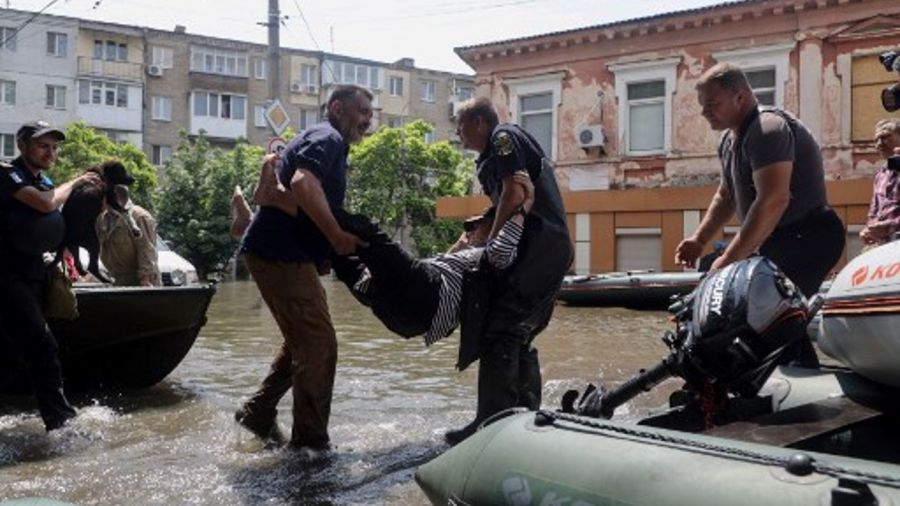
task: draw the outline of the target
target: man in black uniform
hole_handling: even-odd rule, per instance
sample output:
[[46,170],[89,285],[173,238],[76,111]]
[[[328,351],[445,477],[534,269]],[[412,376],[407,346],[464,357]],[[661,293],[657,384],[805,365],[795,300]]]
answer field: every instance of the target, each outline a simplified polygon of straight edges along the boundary
[[20,156],[9,165],[0,168],[0,319],[7,337],[27,361],[32,385],[45,426],[48,431],[61,427],[77,414],[64,395],[57,343],[43,316],[44,295],[47,273],[42,252],[55,250],[63,238],[64,224],[59,210],[75,185],[98,178],[92,172],[55,188],[52,183],[42,172],[50,168],[57,156],[58,143],[66,138],[61,131],[42,121],[28,123],[21,127],[16,135]]
[[[457,131],[465,148],[478,151],[477,169],[480,183],[497,210],[490,237],[494,238],[510,217],[518,213],[525,216],[523,237],[518,246],[517,260],[513,267],[494,277],[491,288],[492,295],[480,335],[479,354],[478,400],[475,420],[461,429],[448,432],[445,436],[448,443],[455,444],[472,434],[485,419],[498,412],[511,407],[520,406],[536,409],[540,406],[542,385],[537,350],[532,347],[532,341],[548,324],[552,312],[554,301],[573,256],[562,199],[553,174],[553,169],[536,140],[518,125],[501,124],[491,101],[483,97],[469,100],[459,110]],[[521,206],[525,198],[523,185],[514,184],[514,174],[522,169],[528,173],[534,185],[534,204],[527,213]]]

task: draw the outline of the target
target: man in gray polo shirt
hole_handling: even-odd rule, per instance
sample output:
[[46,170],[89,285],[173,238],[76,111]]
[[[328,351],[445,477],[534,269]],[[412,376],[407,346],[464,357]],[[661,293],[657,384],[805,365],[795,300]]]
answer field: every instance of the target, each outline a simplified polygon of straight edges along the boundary
[[[842,254],[846,235],[841,220],[827,204],[823,166],[819,147],[812,135],[794,116],[780,110],[759,107],[745,74],[737,66],[723,63],[710,68],[701,77],[696,87],[703,114],[713,129],[723,131],[718,153],[723,169],[720,184],[697,230],[676,247],[675,261],[693,267],[705,246],[724,226],[736,212],[741,222],[740,230],[723,253],[713,264],[711,270],[719,269],[758,252],[775,262],[807,297],[814,295]],[[810,343],[806,340],[789,355],[799,365],[817,366],[817,359]]]

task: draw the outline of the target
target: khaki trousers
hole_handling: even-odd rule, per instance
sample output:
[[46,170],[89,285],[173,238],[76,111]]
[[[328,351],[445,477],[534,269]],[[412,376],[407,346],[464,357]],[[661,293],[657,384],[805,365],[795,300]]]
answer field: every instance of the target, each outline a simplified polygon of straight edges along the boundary
[[322,446],[329,442],[327,429],[331,405],[337,358],[337,341],[328,310],[326,296],[314,264],[310,262],[296,263],[267,261],[248,253],[243,258],[281,331],[284,342],[273,361],[269,372],[259,389],[245,406],[256,415],[275,417],[275,408],[290,387],[293,394],[293,422],[291,443],[298,446]]

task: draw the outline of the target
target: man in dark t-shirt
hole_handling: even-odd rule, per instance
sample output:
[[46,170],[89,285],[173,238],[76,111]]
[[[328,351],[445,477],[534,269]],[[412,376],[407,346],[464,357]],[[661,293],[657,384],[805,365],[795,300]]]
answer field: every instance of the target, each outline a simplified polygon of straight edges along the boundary
[[[793,115],[776,109],[759,107],[745,74],[736,66],[724,63],[712,67],[701,76],[696,87],[703,114],[714,130],[724,130],[718,151],[723,170],[719,187],[698,229],[678,245],[675,254],[676,262],[693,267],[708,242],[736,212],[741,221],[740,229],[721,256],[712,263],[711,270],[719,269],[758,252],[772,260],[807,297],[814,295],[841,255],[844,247],[845,235],[842,221],[827,204],[823,167],[819,146],[809,131]],[[818,365],[815,353],[807,339],[788,356],[796,359],[796,365]]]
[[276,421],[276,405],[289,388],[293,394],[293,421],[291,445],[298,448],[325,449],[329,444],[328,425],[337,357],[337,342],[318,272],[332,251],[344,255],[353,253],[361,241],[338,225],[332,211],[343,207],[349,145],[359,141],[370,127],[372,114],[372,93],[358,86],[338,86],[328,100],[328,119],[300,133],[287,146],[275,169],[278,180],[296,203],[292,208],[262,206],[254,217],[243,238],[241,249],[245,262],[282,333],[284,342],[260,388],[234,415],[237,421],[263,439],[280,439]]

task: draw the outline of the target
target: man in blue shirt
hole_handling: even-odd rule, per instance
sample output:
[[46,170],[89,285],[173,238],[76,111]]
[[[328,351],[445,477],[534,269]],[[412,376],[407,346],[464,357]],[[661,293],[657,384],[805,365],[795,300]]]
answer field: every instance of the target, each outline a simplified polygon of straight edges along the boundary
[[363,88],[350,85],[337,87],[327,102],[327,120],[304,131],[293,139],[277,161],[276,172],[280,184],[291,193],[298,205],[295,214],[275,207],[262,206],[254,217],[244,236],[241,249],[245,262],[282,333],[284,342],[259,390],[234,414],[237,421],[263,439],[279,440],[276,421],[276,405],[290,387],[293,392],[293,422],[291,446],[324,450],[329,444],[328,427],[337,355],[337,344],[323,288],[318,278],[318,272],[333,251],[342,255],[352,254],[361,243],[359,238],[343,230],[334,217],[333,210],[342,208],[346,189],[346,174],[349,145],[360,140],[371,126],[373,94]]

